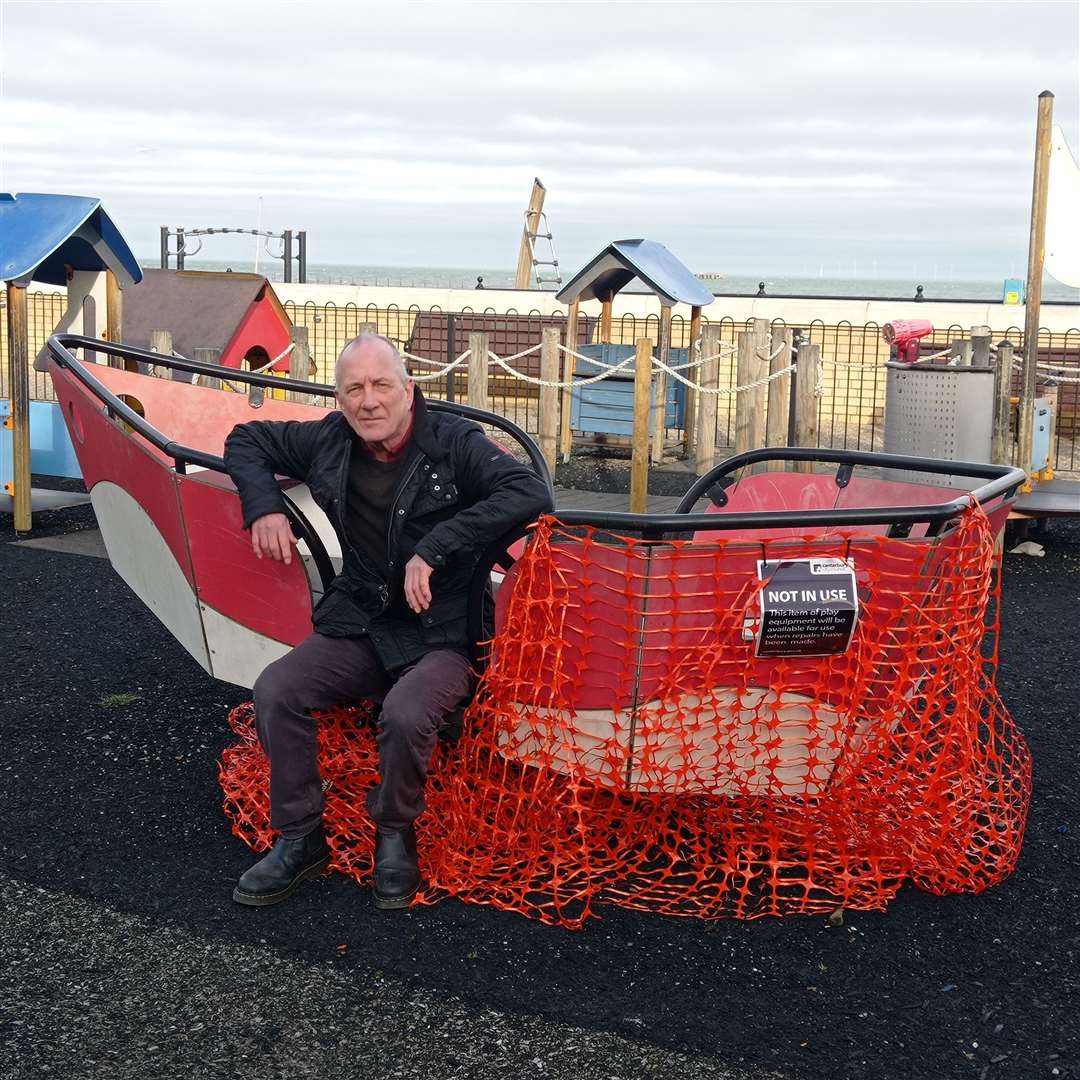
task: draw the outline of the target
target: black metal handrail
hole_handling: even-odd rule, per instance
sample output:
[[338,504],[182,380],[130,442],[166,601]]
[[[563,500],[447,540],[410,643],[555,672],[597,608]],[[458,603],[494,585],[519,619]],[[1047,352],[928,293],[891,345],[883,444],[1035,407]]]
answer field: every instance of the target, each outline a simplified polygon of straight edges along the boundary
[[[999,497],[1009,497],[1028,479],[1024,470],[1011,466],[975,462],[955,461],[864,451],[824,448],[779,447],[752,450],[727,458],[694,482],[677,505],[675,514],[688,514],[703,494],[743,467],[770,461],[835,463],[849,470],[858,466],[901,470],[948,476],[957,475],[975,477],[989,482],[946,503],[912,507],[883,507],[870,510],[765,511],[778,525],[799,523],[779,521],[776,515],[794,513],[807,523],[830,524],[866,524],[927,522],[931,525],[944,522],[969,508],[975,501],[982,506]],[[844,515],[828,522],[814,515]],[[868,515],[876,515],[873,519],[861,517],[857,520],[849,515]],[[746,515],[726,514],[722,517],[736,518]]]
[[[173,461],[177,472],[184,475],[189,464],[228,475],[222,457],[171,440],[108,388],[71,352],[71,348],[84,348],[129,360],[250,384],[298,391],[333,398],[335,391],[332,386],[227,368],[76,335],[53,335],[48,340],[49,354],[59,366],[67,370],[115,415]],[[521,428],[499,416],[467,406],[429,401],[428,406],[437,412],[447,412],[493,426],[512,436],[523,448],[553,497],[552,479],[545,460],[533,441]],[[328,589],[336,574],[333,563],[317,531],[296,504],[283,492],[287,517],[295,535],[308,546],[324,589]]]
[[286,491],[282,491],[287,517],[294,535],[308,546],[315,564],[324,593],[338,574],[332,560],[316,530],[306,516],[290,498]]
[[[808,448],[765,448],[736,455],[720,463],[692,485],[673,513],[660,515],[559,509],[554,517],[566,527],[591,527],[615,535],[622,533],[636,534],[646,541],[663,542],[700,532],[724,532],[789,527],[816,527],[870,525],[910,526],[919,522],[927,522],[927,537],[932,537],[977,502],[981,506],[1001,497],[1009,498],[1027,478],[1023,469],[982,463],[958,462],[858,451]],[[838,476],[838,486],[845,486],[855,465],[892,468],[942,475],[970,475],[991,481],[946,503],[911,506],[814,510],[737,512],[717,514],[694,514],[690,512],[700,496],[742,467],[772,460],[836,462],[847,475]],[[497,564],[508,570],[515,562],[508,552],[512,544],[529,533],[531,524],[512,530],[488,545],[478,560],[470,592],[469,627],[475,641],[486,631],[483,625],[484,594],[489,575]],[[477,661],[482,667],[486,658],[477,656]]]
[[[557,520],[569,527],[590,527],[612,533],[636,533],[646,540],[659,541],[698,532],[870,525],[910,526],[921,521],[927,523],[927,536],[933,536],[976,503],[982,505],[1000,497],[1010,497],[1027,478],[1025,471],[1010,466],[950,461],[852,450],[789,447],[756,449],[727,459],[696,480],[672,513],[658,515],[566,509],[558,511]],[[901,469],[935,475],[968,475],[990,481],[945,503],[911,506],[737,512],[718,514],[695,514],[690,512],[700,496],[744,466],[775,460],[840,464],[846,482],[855,466]],[[221,367],[73,335],[53,335],[47,344],[54,361],[66,368],[105,405],[151,443],[174,460],[180,473],[188,463],[225,473],[223,459],[170,440],[104,386],[68,349],[85,348],[129,359],[230,380],[331,397],[334,387]],[[479,637],[487,582],[494,565],[512,566],[507,550],[513,542],[528,533],[530,526],[521,526],[486,547],[475,568],[469,614],[470,626]],[[501,429],[519,441],[553,496],[550,472],[536,445],[522,429],[501,417],[455,403],[429,402],[433,410],[454,413]],[[297,507],[286,501],[296,532],[309,545],[326,588],[333,576],[332,564],[317,534]]]

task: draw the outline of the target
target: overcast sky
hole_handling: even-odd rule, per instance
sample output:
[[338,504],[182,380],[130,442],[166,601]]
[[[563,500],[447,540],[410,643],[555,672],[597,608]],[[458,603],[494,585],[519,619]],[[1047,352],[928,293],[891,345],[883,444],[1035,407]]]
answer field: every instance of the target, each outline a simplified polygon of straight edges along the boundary
[[[310,263],[512,267],[533,175],[547,185],[549,218],[563,264],[574,268],[611,239],[643,235],[666,243],[694,269],[733,273],[866,273],[875,260],[879,275],[946,272],[996,278],[1025,268],[1037,94],[1055,91],[1055,117],[1077,153],[1080,26],[1078,3],[516,3],[162,2],[1,0],[3,83],[0,105],[0,190],[66,192],[101,197],[137,254],[156,259],[159,225],[255,225],[261,195],[263,227],[308,229]],[[218,241],[203,254],[228,259],[238,248]]]

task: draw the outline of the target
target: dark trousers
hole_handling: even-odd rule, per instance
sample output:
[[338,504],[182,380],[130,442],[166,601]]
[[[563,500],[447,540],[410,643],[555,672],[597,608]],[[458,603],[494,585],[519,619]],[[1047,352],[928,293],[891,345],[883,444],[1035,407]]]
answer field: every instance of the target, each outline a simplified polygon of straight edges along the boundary
[[377,736],[380,782],[368,795],[367,810],[378,826],[395,830],[409,825],[425,808],[423,792],[429,763],[441,728],[448,716],[466,701],[472,689],[473,674],[467,657],[450,650],[433,651],[394,675],[385,672],[368,638],[328,638],[315,633],[261,673],[254,686],[257,734],[270,763],[271,826],[289,838],[303,836],[320,822],[324,803],[317,761],[316,724],[309,712],[368,699],[383,702]]

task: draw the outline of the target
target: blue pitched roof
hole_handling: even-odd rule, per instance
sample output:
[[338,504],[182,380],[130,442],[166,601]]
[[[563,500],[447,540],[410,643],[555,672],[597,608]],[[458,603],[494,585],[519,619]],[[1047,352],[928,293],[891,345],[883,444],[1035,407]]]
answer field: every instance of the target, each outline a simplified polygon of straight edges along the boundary
[[142,272],[135,257],[98,199],[78,196],[30,193],[0,193],[0,280],[24,284],[32,280],[57,285],[67,285],[66,265],[75,270],[112,270],[122,288],[141,281]]
[[641,279],[667,306],[679,302],[702,307],[714,302],[714,296],[687,267],[660,243],[643,239],[613,241],[596,256],[556,294],[559,302],[570,303],[578,300],[609,299],[636,277]]

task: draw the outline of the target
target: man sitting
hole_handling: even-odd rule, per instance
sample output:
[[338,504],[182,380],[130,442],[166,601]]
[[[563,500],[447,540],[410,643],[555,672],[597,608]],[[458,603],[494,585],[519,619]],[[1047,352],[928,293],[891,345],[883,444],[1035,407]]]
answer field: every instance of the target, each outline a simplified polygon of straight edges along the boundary
[[304,481],[338,533],[344,565],[313,612],[314,634],[262,672],[254,686],[257,734],[270,762],[271,826],[282,834],[270,853],[242,875],[232,897],[239,903],[261,907],[285,900],[301,881],[324,872],[330,857],[322,826],[323,796],[316,755],[316,725],[309,712],[368,697],[382,703],[377,735],[380,781],[367,796],[367,809],[377,826],[373,889],[376,908],[407,907],[420,887],[414,820],[425,808],[423,785],[441,726],[470,698],[473,687],[466,614],[469,584],[476,561],[487,544],[552,507],[547,488],[533,470],[490,442],[478,425],[454,415],[429,412],[392,342],[376,334],[363,334],[345,345],[334,368],[338,409],[319,421],[250,422],[236,426],[226,441],[224,463],[238,488],[255,555],[290,563],[294,543],[276,473]]

